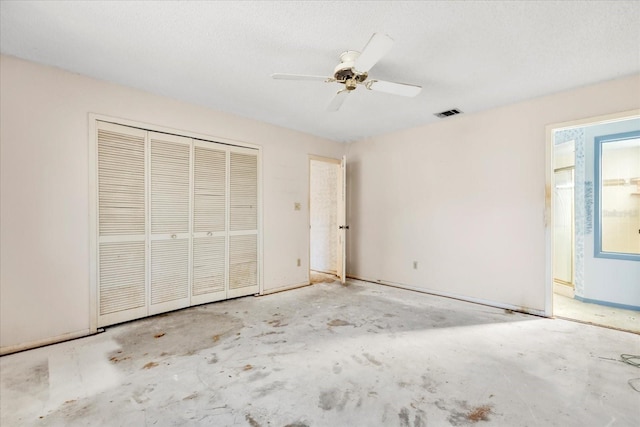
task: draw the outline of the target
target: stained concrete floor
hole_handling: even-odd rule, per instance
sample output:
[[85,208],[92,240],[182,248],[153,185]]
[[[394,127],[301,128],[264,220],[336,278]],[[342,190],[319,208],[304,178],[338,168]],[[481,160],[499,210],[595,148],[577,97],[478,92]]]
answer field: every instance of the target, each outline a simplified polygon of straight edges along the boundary
[[621,353],[640,354],[639,335],[557,319],[546,319],[369,283],[353,282],[344,287],[337,283],[320,283],[299,289],[257,298],[251,297],[205,305],[108,328],[103,334],[11,355],[0,358],[0,425],[5,426],[147,426],[201,425],[222,426],[485,426],[640,426],[640,395],[628,382],[640,376],[640,369],[618,361]]

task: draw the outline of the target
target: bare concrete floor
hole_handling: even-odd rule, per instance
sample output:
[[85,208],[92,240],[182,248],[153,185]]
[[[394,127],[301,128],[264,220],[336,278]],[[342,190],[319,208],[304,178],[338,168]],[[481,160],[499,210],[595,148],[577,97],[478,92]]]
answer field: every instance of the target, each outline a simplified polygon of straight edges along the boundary
[[95,426],[198,425],[225,426],[490,426],[640,426],[640,395],[628,382],[640,376],[640,369],[618,361],[621,353],[640,354],[639,335],[556,319],[546,319],[373,284],[353,282],[344,287],[336,283],[324,283],[258,298],[250,297],[197,307],[113,327],[98,335],[0,358],[1,426]]
[[558,294],[553,294],[553,310],[554,316],[567,319],[619,329],[640,334],[640,312],[584,302]]

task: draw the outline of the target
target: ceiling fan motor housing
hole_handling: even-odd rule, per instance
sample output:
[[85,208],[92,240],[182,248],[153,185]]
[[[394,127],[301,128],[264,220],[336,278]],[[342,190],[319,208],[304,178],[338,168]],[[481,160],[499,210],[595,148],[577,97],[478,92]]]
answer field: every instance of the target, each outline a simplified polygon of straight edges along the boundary
[[360,54],[360,52],[354,51],[345,51],[340,56],[341,63],[334,69],[334,77],[337,82],[345,84],[347,90],[354,90],[357,84],[365,81],[368,77],[367,73],[360,73],[355,68],[355,61]]

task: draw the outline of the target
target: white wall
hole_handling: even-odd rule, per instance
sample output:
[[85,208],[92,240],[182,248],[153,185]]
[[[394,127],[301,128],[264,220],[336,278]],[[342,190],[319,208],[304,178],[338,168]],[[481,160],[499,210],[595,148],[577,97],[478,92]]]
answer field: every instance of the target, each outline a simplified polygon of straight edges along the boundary
[[[342,144],[200,107],[9,57],[2,56],[0,62],[0,106],[1,202],[0,344],[3,349],[23,344],[86,333],[89,328],[89,251],[88,116],[90,112],[181,130],[257,144],[263,146],[264,250],[264,285],[266,290],[308,283],[308,154],[339,158],[345,149]],[[295,202],[302,204],[302,210],[294,211]],[[300,268],[295,264],[298,258],[302,260]]]
[[[584,237],[584,285],[582,294],[578,296],[586,300],[592,300],[600,302],[619,304],[626,306],[640,307],[640,262],[636,261],[602,258],[596,258],[594,254],[595,238],[594,227],[584,227],[589,231]],[[596,181],[594,172],[595,156],[595,137],[600,136],[632,131],[640,129],[640,119],[626,121],[587,127],[585,129],[585,163],[585,181],[594,185]],[[592,221],[597,220],[593,200],[584,205],[590,209]],[[587,221],[586,217],[580,220]],[[576,204],[582,202],[577,200]]]
[[311,171],[310,180],[310,266],[312,270],[337,274],[337,248],[338,236],[337,213],[338,176],[341,169],[339,164],[315,160],[310,160]]
[[[0,347],[4,348],[87,332],[89,328],[89,255],[88,112],[263,145],[264,245],[264,283],[266,291],[308,282],[308,154],[340,158],[345,146],[319,138],[4,56],[0,58]],[[634,76],[484,112],[446,119],[441,122],[351,144],[349,148],[349,237],[348,274],[398,283],[421,289],[536,310],[544,309],[545,125],[639,108],[640,76]],[[295,202],[301,203],[301,211],[294,211]]]
[[[545,195],[545,125],[640,108],[640,76],[636,75],[483,112],[444,119],[440,122],[350,144],[348,154],[348,222],[350,226],[348,245],[348,275],[393,283],[441,294],[458,296],[541,313],[545,308]],[[418,269],[413,269],[413,261],[418,261]]]

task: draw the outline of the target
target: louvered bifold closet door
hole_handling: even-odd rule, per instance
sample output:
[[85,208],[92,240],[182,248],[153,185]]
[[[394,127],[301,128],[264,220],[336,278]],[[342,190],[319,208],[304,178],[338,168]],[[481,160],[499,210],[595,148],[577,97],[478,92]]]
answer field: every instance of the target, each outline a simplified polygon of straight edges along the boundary
[[258,187],[258,151],[250,149],[234,148],[230,151],[229,170],[229,285],[228,297],[234,297],[258,293],[259,275],[258,250],[258,200],[259,196]]
[[172,135],[149,132],[150,146],[150,222],[150,294],[149,315],[190,306],[190,263],[191,227],[191,139]]
[[206,142],[194,141],[194,159],[193,200],[194,204],[193,219],[193,249],[192,286],[191,305],[198,304],[224,299],[226,295],[226,216],[227,192],[226,188],[227,174],[227,161],[228,153],[223,146]]
[[146,132],[138,129],[97,121],[97,162],[98,242],[97,267],[98,327],[113,324],[145,316],[147,312],[146,285],[146,246],[145,223],[146,214],[145,195],[145,142]]

